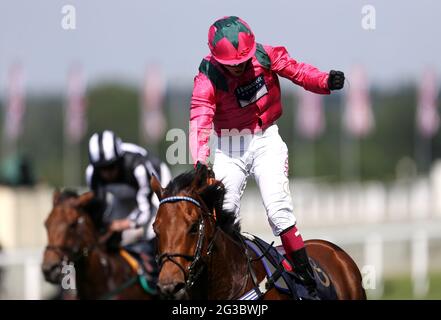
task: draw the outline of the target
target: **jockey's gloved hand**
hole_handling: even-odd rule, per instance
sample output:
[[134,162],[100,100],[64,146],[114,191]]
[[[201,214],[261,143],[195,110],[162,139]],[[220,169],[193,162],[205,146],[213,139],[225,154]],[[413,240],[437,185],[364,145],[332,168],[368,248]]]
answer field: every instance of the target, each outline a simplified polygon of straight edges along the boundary
[[343,88],[345,79],[344,73],[340,71],[331,70],[329,74],[328,82],[328,86],[329,90],[339,90]]

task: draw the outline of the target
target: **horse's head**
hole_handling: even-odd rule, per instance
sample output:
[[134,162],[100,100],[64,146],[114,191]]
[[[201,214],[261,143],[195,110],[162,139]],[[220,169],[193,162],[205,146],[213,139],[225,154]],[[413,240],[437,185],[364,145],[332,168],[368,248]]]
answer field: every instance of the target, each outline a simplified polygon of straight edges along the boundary
[[92,192],[85,193],[79,196],[73,192],[65,191],[62,193],[55,191],[53,197],[53,208],[45,222],[48,238],[48,244],[45,250],[42,270],[47,281],[54,283],[59,283],[61,279],[63,265],[69,262],[75,262],[81,257],[88,254],[87,252],[96,240],[95,229],[91,218],[84,210],[85,206],[92,200],[93,196]]
[[160,200],[160,204],[153,227],[157,236],[158,250],[158,261],[160,268],[158,287],[161,294],[167,298],[178,299],[189,298],[193,284],[199,280],[208,261],[217,232],[216,223],[216,214],[222,204],[224,189],[222,182],[215,180],[206,167],[202,167],[195,171],[184,173],[177,177],[164,190],[156,178],[152,176],[151,183],[152,188]]

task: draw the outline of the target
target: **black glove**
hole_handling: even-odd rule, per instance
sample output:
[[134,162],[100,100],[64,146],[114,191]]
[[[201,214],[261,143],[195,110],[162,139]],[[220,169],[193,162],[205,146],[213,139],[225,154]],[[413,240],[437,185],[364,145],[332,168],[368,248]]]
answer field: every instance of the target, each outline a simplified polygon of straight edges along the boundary
[[345,77],[343,72],[339,71],[331,70],[329,74],[328,82],[328,86],[329,90],[339,90],[343,88],[344,84]]

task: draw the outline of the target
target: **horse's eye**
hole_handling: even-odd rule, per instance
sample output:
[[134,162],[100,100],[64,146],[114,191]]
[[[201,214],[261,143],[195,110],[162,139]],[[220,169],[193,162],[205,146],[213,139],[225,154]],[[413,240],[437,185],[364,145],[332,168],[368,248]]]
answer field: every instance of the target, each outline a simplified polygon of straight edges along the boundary
[[75,220],[75,221],[69,224],[69,229],[75,229],[76,228],[78,224],[78,220]]
[[196,222],[197,223],[193,223],[190,228],[189,231],[190,234],[196,234],[198,232],[198,228],[199,224]]

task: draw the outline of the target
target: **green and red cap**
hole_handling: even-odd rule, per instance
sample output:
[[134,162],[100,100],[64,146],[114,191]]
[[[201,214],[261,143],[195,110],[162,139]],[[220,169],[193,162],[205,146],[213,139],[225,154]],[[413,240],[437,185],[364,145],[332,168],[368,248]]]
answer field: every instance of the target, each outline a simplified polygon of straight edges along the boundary
[[236,65],[244,62],[251,58],[255,54],[256,48],[255,36],[246,22],[235,16],[227,16],[216,21],[210,28],[208,34],[208,44],[213,57],[221,64],[232,65]]

